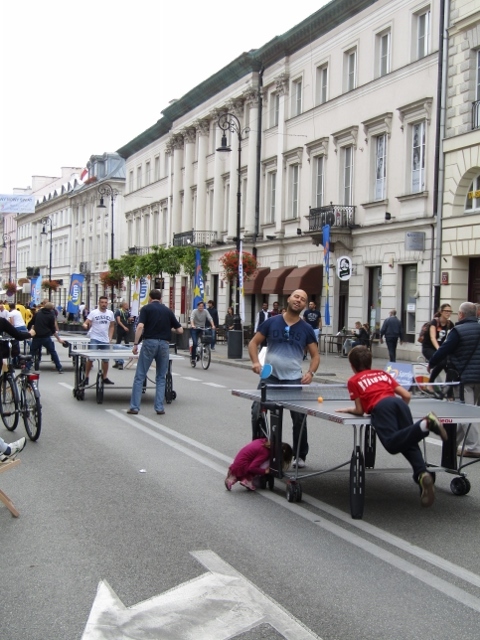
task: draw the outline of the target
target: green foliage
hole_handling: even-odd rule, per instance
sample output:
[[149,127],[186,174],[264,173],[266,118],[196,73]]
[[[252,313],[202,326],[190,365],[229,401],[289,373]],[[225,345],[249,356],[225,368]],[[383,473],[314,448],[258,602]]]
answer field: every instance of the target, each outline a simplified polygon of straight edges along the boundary
[[[152,277],[160,276],[164,273],[174,276],[179,274],[183,268],[185,273],[193,277],[195,269],[195,247],[190,246],[184,247],[173,246],[168,248],[157,246],[152,246],[150,253],[143,255],[124,255],[121,259],[109,260],[109,272],[120,280],[122,278],[129,278],[133,279],[149,275]],[[210,252],[205,248],[200,249],[202,266],[204,276],[210,271],[209,266]]]

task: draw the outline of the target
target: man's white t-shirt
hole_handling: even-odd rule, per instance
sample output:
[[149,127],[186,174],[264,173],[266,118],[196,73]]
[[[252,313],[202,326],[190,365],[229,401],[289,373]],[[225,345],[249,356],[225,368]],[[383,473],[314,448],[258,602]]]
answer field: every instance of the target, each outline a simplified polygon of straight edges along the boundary
[[104,343],[109,343],[109,333],[110,323],[114,321],[114,315],[112,311],[107,309],[104,313],[98,309],[93,309],[86,318],[91,321],[92,325],[89,332],[90,339],[95,339]]

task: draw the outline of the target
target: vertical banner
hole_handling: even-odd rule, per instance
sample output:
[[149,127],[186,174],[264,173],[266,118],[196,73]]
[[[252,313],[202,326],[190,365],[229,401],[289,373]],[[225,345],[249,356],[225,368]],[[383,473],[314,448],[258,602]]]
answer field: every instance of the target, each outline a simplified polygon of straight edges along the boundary
[[151,276],[146,276],[141,278],[140,277],[139,298],[139,306],[140,310],[144,305],[148,303],[148,295],[150,290],[150,286]]
[[194,292],[193,309],[197,308],[199,302],[204,302],[205,293],[204,292],[204,286],[203,273],[201,263],[200,249],[196,249],[196,260],[194,278]]
[[324,317],[326,325],[330,325],[329,293],[329,276],[330,246],[330,225],[326,225],[322,227],[323,235],[324,256],[325,276],[325,304]]
[[40,304],[41,300],[41,291],[42,277],[41,275],[31,279],[31,302],[36,306]]
[[134,286],[133,284],[132,291],[131,314],[132,316],[137,317],[139,314],[139,305],[140,283],[140,279],[135,279]]
[[239,255],[238,268],[238,281],[239,293],[240,309],[237,311],[242,319],[242,325],[245,321],[245,311],[244,288],[244,282],[243,259],[243,243],[244,242],[240,241]]
[[83,274],[71,274],[69,294],[68,296],[67,313],[78,314],[78,308],[80,304],[83,294],[84,276]]

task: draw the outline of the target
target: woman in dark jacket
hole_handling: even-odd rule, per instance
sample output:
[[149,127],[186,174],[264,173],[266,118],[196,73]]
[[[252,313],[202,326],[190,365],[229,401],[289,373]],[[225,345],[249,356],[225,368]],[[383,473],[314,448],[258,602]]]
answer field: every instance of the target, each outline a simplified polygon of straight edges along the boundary
[[[427,332],[425,333],[424,340],[422,344],[422,354],[428,362],[446,339],[449,332],[455,325],[450,319],[452,308],[450,304],[445,303],[441,305],[431,322]],[[441,371],[446,367],[446,359],[432,369],[429,382],[433,382]]]

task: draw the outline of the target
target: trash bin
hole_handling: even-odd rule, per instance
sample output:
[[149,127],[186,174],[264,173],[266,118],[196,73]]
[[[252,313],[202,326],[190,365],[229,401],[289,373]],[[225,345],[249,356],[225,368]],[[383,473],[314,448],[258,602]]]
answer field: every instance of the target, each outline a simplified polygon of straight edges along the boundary
[[243,331],[241,330],[230,330],[228,333],[228,359],[241,359],[242,357],[243,347],[242,343]]

